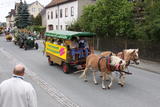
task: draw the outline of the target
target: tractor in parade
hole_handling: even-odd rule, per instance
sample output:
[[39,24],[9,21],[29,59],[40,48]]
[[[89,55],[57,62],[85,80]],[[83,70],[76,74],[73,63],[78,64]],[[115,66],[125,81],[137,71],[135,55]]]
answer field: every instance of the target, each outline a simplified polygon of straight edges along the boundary
[[37,39],[35,35],[31,34],[29,31],[25,30],[20,30],[16,32],[14,38],[14,42],[16,46],[17,44],[20,48],[24,48],[25,50],[32,49],[33,48],[38,49],[38,43],[36,42],[36,38]]

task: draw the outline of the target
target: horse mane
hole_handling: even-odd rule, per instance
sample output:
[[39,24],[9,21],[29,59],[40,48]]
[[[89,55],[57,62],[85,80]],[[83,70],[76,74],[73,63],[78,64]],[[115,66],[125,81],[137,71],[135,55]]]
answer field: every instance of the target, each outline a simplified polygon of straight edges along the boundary
[[91,54],[94,54],[94,47],[90,47]]
[[121,58],[122,59],[124,59],[124,55],[123,51],[121,52],[119,52],[115,55]]
[[125,49],[122,51],[128,52],[126,53],[130,53],[134,51],[135,50],[137,49]]
[[111,56],[111,62],[112,60],[111,64],[114,65],[119,64],[122,60],[122,65],[125,65],[127,63],[125,61],[117,56]]

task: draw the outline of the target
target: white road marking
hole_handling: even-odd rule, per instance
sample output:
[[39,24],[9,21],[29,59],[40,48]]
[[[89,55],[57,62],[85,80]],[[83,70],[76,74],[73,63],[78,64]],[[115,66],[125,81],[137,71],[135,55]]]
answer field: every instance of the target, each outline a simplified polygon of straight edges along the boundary
[[23,64],[25,66],[26,70],[26,74],[33,80],[42,88],[53,98],[57,100],[62,106],[67,107],[80,107],[79,105],[75,103],[70,99],[67,97],[55,87],[49,84],[44,80],[39,77],[36,73],[30,70],[21,62],[12,55],[6,51],[2,48],[0,48],[0,52],[4,55],[10,60],[11,64]]

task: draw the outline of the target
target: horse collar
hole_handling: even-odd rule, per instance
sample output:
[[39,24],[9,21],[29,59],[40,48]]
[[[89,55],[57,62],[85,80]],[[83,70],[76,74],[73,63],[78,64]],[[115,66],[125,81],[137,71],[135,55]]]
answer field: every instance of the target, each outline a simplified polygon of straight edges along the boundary
[[111,58],[112,57],[108,56],[106,58],[106,65],[108,70],[111,71],[110,62],[111,64]]
[[104,58],[106,57],[102,56],[101,56],[98,61],[98,68],[101,73],[100,65],[100,61]]
[[103,56],[102,55],[98,61],[98,68],[101,73],[100,62],[104,57],[106,60],[106,65],[108,70],[111,71],[111,67],[110,66],[111,60],[110,56],[105,57]]

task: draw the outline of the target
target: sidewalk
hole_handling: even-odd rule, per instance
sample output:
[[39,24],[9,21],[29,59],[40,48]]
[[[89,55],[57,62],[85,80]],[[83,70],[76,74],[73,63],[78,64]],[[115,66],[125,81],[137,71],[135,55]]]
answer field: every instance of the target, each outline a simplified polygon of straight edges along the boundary
[[[152,72],[160,74],[160,62],[156,62],[147,60],[140,59],[140,64],[138,65],[133,64],[131,65],[130,66],[140,69]],[[95,51],[96,54],[100,54],[102,52],[99,51]]]
[[138,65],[133,64],[135,65],[131,65],[131,66],[141,69],[152,72],[160,74],[160,62],[155,62],[147,60],[145,60],[141,59],[140,62],[140,64]]

